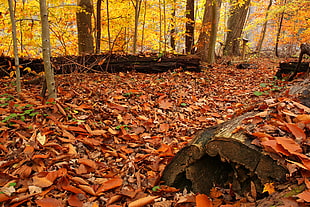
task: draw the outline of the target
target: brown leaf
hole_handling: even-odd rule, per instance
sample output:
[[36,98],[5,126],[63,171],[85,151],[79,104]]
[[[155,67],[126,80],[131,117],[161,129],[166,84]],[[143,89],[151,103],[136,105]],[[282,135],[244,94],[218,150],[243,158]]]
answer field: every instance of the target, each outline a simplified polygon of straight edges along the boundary
[[85,194],[83,190],[82,192],[82,190],[71,185],[64,185],[66,186],[62,186],[62,189],[72,192],[76,194]]
[[298,141],[299,140],[304,140],[306,139],[306,135],[302,129],[295,124],[290,123],[286,123],[287,128],[288,128]]
[[199,207],[211,207],[213,206],[211,201],[207,195],[203,194],[198,194],[196,197],[196,206]]
[[157,196],[150,196],[142,198],[141,198],[130,203],[129,203],[128,207],[141,207],[151,203],[157,198],[159,197]]
[[285,149],[289,152],[292,153],[298,152],[301,153],[302,151],[302,149],[299,144],[296,143],[293,139],[284,137],[275,137],[275,139],[279,145],[280,144]]
[[54,183],[46,177],[41,177],[35,176],[31,179],[33,179],[33,185],[43,188],[51,186]]
[[78,163],[80,163],[90,167],[94,169],[97,169],[98,167],[97,163],[91,160],[83,158],[79,158],[81,159],[78,159]]
[[68,198],[68,202],[70,206],[78,207],[82,207],[84,202],[79,198],[81,197],[75,194],[71,194]]
[[94,190],[91,186],[87,185],[78,185],[79,189],[80,188],[87,193],[92,194],[90,195],[96,196],[96,194]]
[[307,202],[310,202],[310,190],[308,190],[310,189],[306,190],[296,196],[299,197],[301,199],[302,199]]
[[119,178],[113,178],[103,183],[99,188],[96,193],[99,195],[100,193],[116,188],[122,185],[123,181],[123,179]]
[[44,198],[40,200],[37,200],[35,201],[38,206],[43,207],[64,207],[64,204],[60,201],[56,199],[47,197],[48,198]]

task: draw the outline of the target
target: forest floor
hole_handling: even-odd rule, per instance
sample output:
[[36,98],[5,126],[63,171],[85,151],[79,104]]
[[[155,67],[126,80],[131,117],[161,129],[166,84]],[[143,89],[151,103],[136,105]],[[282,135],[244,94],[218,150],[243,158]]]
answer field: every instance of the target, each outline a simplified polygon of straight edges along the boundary
[[258,69],[238,69],[233,65],[224,65],[218,64],[200,73],[177,71],[156,74],[128,73],[93,73],[56,75],[58,96],[57,100],[43,100],[40,96],[41,85],[24,85],[22,92],[18,98],[11,78],[1,78],[0,86],[0,205],[5,206],[82,206],[86,207],[107,206],[153,206],[157,207],[180,206],[306,206],[307,197],[300,195],[308,181],[295,182],[290,180],[288,184],[277,185],[274,190],[266,189],[270,196],[257,201],[254,188],[248,195],[236,195],[228,189],[214,188],[209,195],[200,195],[166,186],[160,182],[160,176],[165,167],[175,154],[190,141],[198,130],[221,123],[246,110],[257,102],[273,99],[279,100],[289,83],[274,78],[280,59],[261,59],[251,61],[258,65]]

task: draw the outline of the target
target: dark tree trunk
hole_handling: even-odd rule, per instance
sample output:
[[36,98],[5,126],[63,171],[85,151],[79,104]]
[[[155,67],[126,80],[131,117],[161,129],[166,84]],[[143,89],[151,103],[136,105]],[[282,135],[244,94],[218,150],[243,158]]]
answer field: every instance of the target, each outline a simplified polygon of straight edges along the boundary
[[241,36],[246,19],[249,7],[250,1],[251,0],[247,0],[242,6],[239,6],[239,4],[234,4],[236,5],[232,7],[231,12],[231,16],[229,17],[227,25],[228,29],[227,36],[224,49],[224,55],[231,56],[239,56],[241,55],[240,50],[240,42]]
[[186,25],[185,48],[186,54],[192,54],[192,50],[194,42],[194,20],[195,22],[194,15],[194,0],[187,0],[186,7],[186,18],[188,19]]
[[211,31],[211,26],[212,14],[211,16],[212,10],[212,5],[210,0],[208,0],[205,4],[205,8],[202,25],[198,39],[197,46],[197,55],[200,56],[201,60],[203,61],[207,61],[207,56],[209,48],[209,43]]
[[97,0],[97,11],[96,28],[96,54],[99,54],[100,52],[101,35],[101,6],[102,0]]
[[93,7],[92,0],[79,0],[78,3],[79,8],[76,14],[77,18],[78,38],[78,44],[79,54],[83,55],[84,54],[93,54],[94,52],[93,40],[92,31],[91,17],[93,13]]

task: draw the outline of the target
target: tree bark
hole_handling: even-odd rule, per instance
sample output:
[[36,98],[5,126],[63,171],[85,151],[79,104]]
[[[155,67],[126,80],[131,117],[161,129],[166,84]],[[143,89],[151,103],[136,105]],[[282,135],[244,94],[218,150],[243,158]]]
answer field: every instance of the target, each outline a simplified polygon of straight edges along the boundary
[[240,40],[243,29],[246,19],[249,7],[250,1],[251,0],[246,0],[242,6],[238,4],[234,4],[236,5],[232,7],[231,11],[231,16],[229,17],[227,25],[228,29],[227,36],[224,49],[224,55],[231,56],[240,56]]
[[269,3],[269,4],[266,11],[265,21],[263,27],[260,37],[257,48],[257,53],[259,54],[261,50],[265,36],[267,28],[268,20],[268,14],[272,5],[272,0],[270,0]]
[[78,44],[79,54],[82,55],[89,54],[93,54],[94,52],[93,40],[92,31],[91,17],[93,13],[93,7],[92,0],[78,0],[78,6],[80,7],[77,13],[76,14],[77,19],[78,39]]
[[197,52],[196,54],[200,57],[202,61],[207,61],[207,57],[209,48],[209,44],[211,32],[212,10],[212,2],[209,0],[207,0],[207,1],[205,4],[204,16],[203,17],[202,25],[198,39],[197,46]]
[[219,12],[221,5],[221,0],[213,0],[212,6],[211,21],[211,26],[210,41],[208,52],[207,61],[209,64],[213,64],[215,61],[215,47],[217,36],[218,27],[219,17]]
[[247,126],[244,130],[236,131],[236,128],[241,125],[243,121],[255,116],[259,111],[253,111],[244,114],[231,120],[215,126],[207,128],[197,133],[189,145],[179,151],[169,164],[165,168],[162,178],[166,185],[173,186],[181,189],[186,188],[193,191],[207,194],[214,185],[219,185],[223,187],[229,183],[233,183],[233,190],[241,194],[250,191],[251,182],[255,183],[257,192],[262,192],[263,184],[267,182],[280,181],[284,180],[287,172],[287,170],[270,157],[261,152],[258,148],[251,144],[251,138],[245,132],[255,126],[255,124]]
[[101,6],[102,0],[97,0],[97,7],[96,14],[97,12],[96,27],[96,54],[99,54],[100,52],[101,44],[100,46],[101,42]]
[[134,29],[133,46],[133,54],[136,54],[137,49],[137,45],[138,29],[139,19],[141,6],[142,0],[135,0],[135,2],[132,0],[131,1],[134,7],[135,11],[134,25]]
[[173,2],[172,9],[173,7],[172,18],[171,24],[170,39],[170,45],[173,51],[175,51],[176,47],[175,35],[176,35],[175,27],[176,25],[175,26],[176,22],[175,23],[176,15],[175,17],[176,13],[176,0],[174,0]]
[[187,0],[186,7],[186,16],[187,20],[186,25],[185,48],[186,54],[192,54],[193,51],[192,50],[194,42],[194,21],[195,23],[194,15],[194,0]]
[[[53,98],[55,99],[57,97],[56,92],[55,82],[53,68],[52,70],[51,63],[51,56],[50,39],[49,26],[48,17],[48,13],[47,9],[46,0],[40,0],[40,10],[42,29],[42,41],[43,59],[44,63],[45,79],[46,87],[48,91],[48,98]],[[44,88],[45,86],[43,84],[43,90],[45,93]]]
[[17,42],[16,25],[15,16],[15,12],[13,8],[13,5],[12,0],[8,0],[10,15],[12,27],[12,35],[14,51],[15,68],[16,76],[16,87],[17,93],[20,93],[21,91],[20,71],[19,66],[19,62],[18,49]]

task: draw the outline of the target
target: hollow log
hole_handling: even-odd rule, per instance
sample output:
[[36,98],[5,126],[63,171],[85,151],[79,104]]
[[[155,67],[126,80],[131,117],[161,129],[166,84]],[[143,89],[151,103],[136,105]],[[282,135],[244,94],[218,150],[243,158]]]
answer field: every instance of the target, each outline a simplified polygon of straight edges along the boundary
[[[198,132],[187,146],[181,149],[165,168],[162,175],[162,180],[167,185],[182,189],[186,188],[193,191],[208,194],[210,190],[213,186],[220,186],[225,187],[232,183],[232,189],[240,194],[250,191],[254,183],[258,193],[262,193],[263,185],[268,182],[281,182],[286,180],[286,176],[288,172],[281,159],[277,154],[269,153],[268,154],[252,143],[254,137],[248,132],[260,126],[256,122],[247,121],[254,117],[259,115],[260,112],[259,107],[255,110],[249,111],[228,121],[222,123],[218,125],[207,128]],[[301,104],[308,106],[310,105],[310,81],[308,79],[297,83],[290,88],[289,94],[293,99],[298,99]],[[287,95],[285,91],[282,96]]]
[[[246,119],[254,116],[260,112],[249,112],[242,115],[231,120],[215,126],[207,128],[198,133],[187,147],[181,149],[165,169],[163,173],[162,180],[168,185],[183,189],[188,188],[196,192],[205,193],[209,193],[210,189],[215,185],[223,186],[229,183],[234,183],[234,190],[240,193],[249,191],[251,181],[255,183],[258,190],[262,190],[262,183],[273,181],[280,181],[284,180],[287,172],[285,168],[280,165],[274,160],[255,146],[251,144],[251,137],[245,132],[247,129],[240,130],[236,132],[236,128]],[[249,129],[256,125],[248,125]]]

